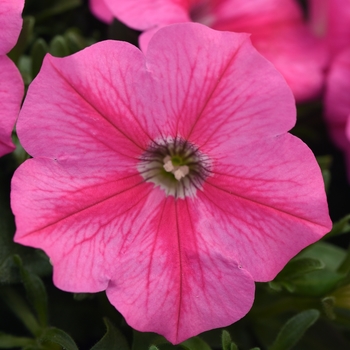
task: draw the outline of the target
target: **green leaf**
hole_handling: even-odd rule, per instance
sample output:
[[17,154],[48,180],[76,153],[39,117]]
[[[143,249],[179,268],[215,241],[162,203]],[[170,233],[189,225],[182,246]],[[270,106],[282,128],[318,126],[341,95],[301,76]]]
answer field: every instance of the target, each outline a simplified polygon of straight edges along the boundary
[[93,299],[95,296],[95,294],[93,293],[74,293],[73,296],[74,300],[78,301],[89,300]]
[[281,283],[274,281],[270,281],[272,282],[268,282],[268,286],[273,290],[277,292],[278,292],[282,291],[283,287]]
[[31,64],[32,62],[31,72],[32,78],[35,78],[38,73],[40,70],[42,63],[43,60],[46,54],[49,50],[49,48],[47,44],[44,39],[40,38],[34,42],[34,43],[31,50]]
[[300,276],[311,272],[317,270],[323,269],[326,265],[318,259],[310,258],[298,258],[296,259],[292,259],[278,275],[275,280],[289,280],[294,279]]
[[324,263],[318,259],[310,258],[306,257],[304,258],[300,258],[292,259],[285,267],[276,277],[274,281],[269,284],[271,288],[277,291],[281,291],[283,287],[284,288],[291,293],[295,292],[296,288],[294,281],[299,277],[306,277],[305,274],[322,269],[326,266]]
[[155,345],[151,345],[149,348],[149,350],[159,350]]
[[337,271],[341,273],[349,274],[350,272],[350,246],[349,246],[345,257],[344,259],[338,268]]
[[54,327],[50,327],[50,328],[45,329],[38,340],[41,343],[48,343],[46,342],[58,344],[64,348],[62,349],[69,350],[78,350],[78,348],[73,339],[66,333],[62,330]]
[[[30,56],[26,55],[22,55],[19,59],[17,65],[20,72],[25,85],[27,86],[31,83],[33,79],[32,74],[32,60]],[[23,154],[19,157],[22,157],[22,155],[26,156],[25,153],[26,153],[21,145],[20,146],[21,149],[16,148],[15,153],[16,159],[19,152]],[[18,158],[16,164],[20,159],[21,158]],[[22,152],[22,148],[23,150],[25,152]],[[26,160],[25,158],[23,161]]]
[[322,261],[325,265],[325,269],[335,272],[344,260],[346,256],[346,252],[345,250],[334,245],[323,241],[319,241],[311,245],[298,255],[298,258],[311,258],[316,259]]
[[346,274],[334,272],[326,270],[312,272],[306,276],[302,276],[297,280],[293,282],[295,288],[294,293],[299,295],[315,297],[323,297],[337,287],[339,283],[343,281],[347,278]]
[[132,350],[143,350],[152,345],[158,345],[169,344],[169,343],[164,337],[154,333],[148,332],[139,332],[135,330],[133,330],[133,337]]
[[107,328],[107,332],[106,333],[100,341],[91,348],[91,350],[128,350],[130,349],[127,342],[121,332],[116,328],[113,325],[107,318],[104,318],[104,322]]
[[70,28],[65,32],[64,37],[71,53],[74,53],[79,51],[85,48],[95,42],[93,39],[88,39],[83,37],[79,31],[75,28]]
[[330,170],[333,161],[332,156],[328,155],[323,155],[325,156],[317,156],[316,159],[322,171],[323,170]]
[[344,261],[347,255],[345,250],[328,243],[319,241],[305,249],[305,250],[298,255],[298,258],[310,258],[320,260],[325,265],[324,269],[313,271],[305,275],[298,277],[299,278],[292,281],[295,288],[294,293],[305,296],[323,297],[339,285],[338,284],[346,281],[346,273],[337,271]]
[[340,220],[333,224],[333,228],[332,229],[324,238],[327,239],[331,237],[343,234],[350,232],[350,214],[348,214]]
[[30,272],[23,266],[21,258],[17,254],[13,258],[20,271],[21,278],[24,286],[26,290],[27,297],[30,303],[33,307],[37,315],[39,323],[42,327],[47,327],[47,296],[45,287],[43,283],[39,277]]
[[331,173],[330,169],[333,161],[332,157],[328,155],[324,155],[326,156],[320,156],[316,158],[319,165],[321,169],[324,182],[326,191],[327,193],[328,191],[331,179]]
[[322,304],[324,310],[326,315],[332,320],[334,320],[336,317],[334,311],[335,299],[333,296],[330,296],[326,297],[321,300]]
[[330,170],[326,169],[324,170],[322,170],[322,174],[325,188],[326,193],[328,193],[332,177],[331,172]]
[[34,339],[30,338],[23,337],[19,337],[2,333],[0,333],[0,349],[5,349],[16,348],[26,346],[32,344],[34,341]]
[[68,45],[64,37],[59,35],[58,35],[54,37],[50,43],[50,50],[49,50],[52,55],[58,57],[64,57],[69,55],[70,53]]
[[222,335],[222,349],[225,350],[230,350],[231,344],[231,337],[229,333],[225,330],[223,330]]
[[238,350],[238,349],[237,345],[232,342],[231,337],[228,331],[224,330],[223,329],[222,336],[222,349],[225,350]]
[[180,345],[183,349],[190,350],[211,350],[211,349],[208,344],[198,337],[193,337],[181,343]]
[[274,343],[268,350],[288,350],[292,348],[302,337],[308,328],[312,326],[316,322],[320,315],[319,311],[314,309],[310,309],[302,312],[288,320],[284,326],[283,326]]

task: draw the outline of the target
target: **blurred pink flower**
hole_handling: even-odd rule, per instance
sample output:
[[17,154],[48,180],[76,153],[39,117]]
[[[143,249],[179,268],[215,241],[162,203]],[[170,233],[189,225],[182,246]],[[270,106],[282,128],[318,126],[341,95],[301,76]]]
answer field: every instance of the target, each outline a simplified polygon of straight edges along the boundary
[[171,25],[158,31],[150,42],[146,55],[126,42],[104,41],[66,58],[46,57],[39,75],[30,86],[18,122],[17,131],[22,145],[33,157],[18,168],[12,181],[12,207],[16,217],[16,242],[43,249],[49,256],[54,267],[54,282],[58,288],[73,292],[96,292],[105,290],[110,301],[136,330],[158,332],[175,344],[206,330],[231,324],[247,314],[254,300],[254,281],[268,281],[274,278],[287,262],[303,248],[321,238],[331,227],[321,173],[312,153],[303,142],[287,132],[296,122],[294,99],[282,76],[252,47],[248,35],[214,31],[197,23]]
[[291,88],[297,101],[302,102],[320,95],[324,80],[324,71],[327,61],[326,51],[320,40],[313,36],[303,17],[301,9],[295,0],[257,0],[253,1],[231,0],[130,0],[126,1],[112,0],[103,0],[106,6],[110,9],[110,13],[134,29],[145,31],[140,38],[141,48],[145,51],[152,35],[161,27],[172,23],[192,21],[203,23],[216,30],[252,33],[252,42],[259,52],[272,62],[283,75]]
[[344,49],[350,48],[350,0],[309,0],[310,12],[310,21],[313,32],[319,37],[324,39],[333,57]]
[[350,181],[350,127],[349,123],[350,107],[350,0],[309,0],[310,12],[310,21],[312,29],[319,37],[323,39],[327,46],[330,54],[329,72],[326,81],[325,106],[325,116],[333,142],[344,152],[346,161],[349,181]]
[[11,135],[16,119],[18,115],[24,90],[23,83],[21,76],[15,65],[6,55],[16,43],[22,26],[22,18],[21,16],[24,5],[24,0],[0,0],[0,63],[0,104],[1,108],[0,123],[0,156],[10,152],[15,148],[12,142]]
[[350,180],[350,44],[349,49],[337,54],[332,62],[328,76],[325,98],[325,115],[329,128],[330,134],[334,142],[343,152],[344,150],[348,173],[349,182]]

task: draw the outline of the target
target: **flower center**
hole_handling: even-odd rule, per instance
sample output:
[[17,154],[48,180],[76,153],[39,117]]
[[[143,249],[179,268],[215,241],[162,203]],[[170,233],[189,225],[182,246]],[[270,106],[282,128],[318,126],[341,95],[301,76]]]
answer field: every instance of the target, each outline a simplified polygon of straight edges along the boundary
[[138,166],[140,173],[147,182],[151,182],[165,190],[167,195],[172,195],[177,198],[184,198],[189,196],[193,197],[198,189],[202,189],[202,185],[204,181],[208,176],[210,172],[210,163],[208,158],[199,151],[197,147],[182,139],[176,138],[167,138],[152,143],[140,158],[140,162]]

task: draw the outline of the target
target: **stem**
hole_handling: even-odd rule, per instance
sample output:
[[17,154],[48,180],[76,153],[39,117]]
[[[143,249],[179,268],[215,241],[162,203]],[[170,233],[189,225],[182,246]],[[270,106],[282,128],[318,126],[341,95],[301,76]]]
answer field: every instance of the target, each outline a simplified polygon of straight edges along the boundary
[[0,290],[0,295],[7,305],[11,310],[22,322],[26,327],[34,336],[38,336],[41,332],[41,328],[33,314],[27,304],[23,299],[13,288],[9,287],[2,287]]

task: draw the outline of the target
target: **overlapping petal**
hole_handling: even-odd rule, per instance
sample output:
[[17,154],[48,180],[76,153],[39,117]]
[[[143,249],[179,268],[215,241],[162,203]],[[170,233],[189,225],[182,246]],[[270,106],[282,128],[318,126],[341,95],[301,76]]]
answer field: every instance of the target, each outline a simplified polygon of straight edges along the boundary
[[[23,164],[15,173],[12,185],[12,206],[17,222],[16,242],[45,249],[54,265],[54,282],[62,289],[78,292],[94,292],[106,289],[109,299],[125,317],[128,323],[138,330],[159,332],[175,343],[206,330],[227,325],[244,316],[252,305],[254,290],[253,280],[269,280],[301,249],[319,238],[331,228],[320,172],[309,150],[298,140],[285,133],[295,124],[295,109],[292,95],[280,74],[250,44],[248,35],[214,31],[199,24],[179,24],[159,30],[151,41],[146,56],[130,44],[108,41],[97,44],[67,58],[47,57],[38,76],[31,85],[18,122],[18,135],[24,147],[34,158]],[[176,199],[143,177],[137,168],[143,154],[152,144],[169,139],[180,138],[197,147],[209,160],[208,176],[195,195]],[[52,94],[46,97],[48,86]]]
[[24,90],[23,83],[21,76],[15,65],[7,56],[0,56],[0,104],[1,108],[0,123],[0,156],[10,152],[15,148],[12,142],[11,136],[15,121],[18,115]]
[[1,0],[0,5],[0,23],[1,27],[0,36],[0,55],[4,55],[10,51],[16,43],[20,32],[22,27],[22,12],[24,5],[24,0]]
[[24,5],[24,0],[2,0],[0,3],[0,64],[0,104],[1,108],[0,123],[0,156],[10,152],[14,149],[11,137],[12,132],[19,110],[24,90],[22,78],[15,65],[6,55],[16,43],[22,26],[22,12]]

